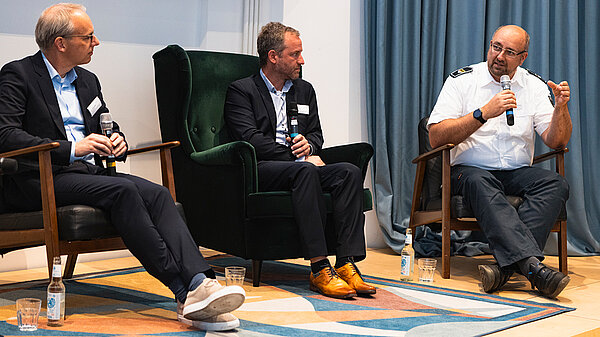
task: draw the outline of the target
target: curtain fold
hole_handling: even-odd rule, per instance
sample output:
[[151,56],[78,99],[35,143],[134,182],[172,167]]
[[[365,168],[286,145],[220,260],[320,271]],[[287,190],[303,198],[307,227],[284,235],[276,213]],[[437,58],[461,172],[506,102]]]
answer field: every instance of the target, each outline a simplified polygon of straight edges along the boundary
[[[600,86],[600,63],[597,59],[600,42],[600,2],[593,0],[406,0],[374,1],[364,0],[367,107],[370,140],[375,149],[373,164],[373,182],[377,215],[386,243],[397,252],[402,249],[411,205],[415,166],[411,162],[418,154],[417,124],[421,118],[429,115],[445,79],[453,71],[464,66],[484,61],[491,36],[500,25],[515,24],[527,30],[531,38],[528,57],[523,66],[555,82],[567,80],[571,89],[570,111],[573,124],[573,132],[566,157],[566,170],[572,193],[567,204],[568,220],[568,246],[570,255],[600,254],[600,181],[597,173],[600,120],[597,108],[600,104],[597,91]],[[471,255],[490,252],[481,233],[460,231],[452,234],[452,253]],[[441,237],[426,227],[418,227],[415,248],[422,255],[436,256],[441,253]],[[546,254],[556,254],[556,234],[552,233],[546,248]],[[538,138],[536,145],[536,154],[549,150]]]

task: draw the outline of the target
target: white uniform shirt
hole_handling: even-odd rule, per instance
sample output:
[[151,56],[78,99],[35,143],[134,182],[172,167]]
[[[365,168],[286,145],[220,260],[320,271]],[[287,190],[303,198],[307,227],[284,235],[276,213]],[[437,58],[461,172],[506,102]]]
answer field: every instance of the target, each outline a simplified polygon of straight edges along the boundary
[[[550,124],[554,109],[549,98],[550,94],[547,86],[544,82],[519,66],[511,81],[511,89],[516,95],[517,107],[514,111],[514,125],[508,127],[505,114],[490,119],[466,139],[451,150],[451,165],[463,164],[489,170],[509,170],[531,165],[533,160],[535,135],[534,130],[540,135],[547,129]],[[471,66],[472,72],[462,73],[455,77],[449,76],[445,82],[429,119],[428,126],[438,123],[446,119],[455,119],[471,113],[486,104],[498,93],[502,90],[500,83],[494,80],[488,70],[486,61]]]

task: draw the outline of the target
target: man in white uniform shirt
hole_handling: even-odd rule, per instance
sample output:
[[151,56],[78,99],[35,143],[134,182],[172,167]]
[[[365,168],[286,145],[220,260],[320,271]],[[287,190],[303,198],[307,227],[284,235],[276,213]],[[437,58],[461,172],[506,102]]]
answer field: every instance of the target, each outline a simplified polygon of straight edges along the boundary
[[[568,198],[569,186],[565,179],[554,172],[531,166],[534,152],[534,129],[546,145],[554,149],[565,148],[571,134],[572,126],[567,104],[571,95],[567,81],[556,84],[551,81],[545,82],[538,76],[521,67],[528,54],[529,36],[521,27],[511,25],[498,28],[491,39],[486,61],[457,70],[446,80],[428,122],[430,141],[432,148],[449,143],[458,144],[451,152],[451,182],[453,195],[461,195],[473,211],[482,230],[485,234],[498,264],[478,266],[485,292],[498,291],[508,280],[514,271],[522,273],[541,294],[553,299],[568,285],[569,277],[542,264],[544,247],[551,229]],[[517,211],[507,200],[506,195],[518,195],[525,200]],[[499,78],[508,74],[512,90],[502,90]],[[511,108],[514,112],[514,125],[508,126],[504,113]],[[552,89],[555,99],[554,107],[551,101],[548,86]]]

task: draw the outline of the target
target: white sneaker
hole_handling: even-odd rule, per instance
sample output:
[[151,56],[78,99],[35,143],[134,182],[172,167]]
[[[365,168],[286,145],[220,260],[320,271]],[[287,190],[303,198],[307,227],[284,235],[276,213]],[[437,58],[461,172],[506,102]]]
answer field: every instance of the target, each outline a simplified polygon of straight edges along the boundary
[[183,313],[184,318],[194,321],[202,321],[207,318],[230,312],[240,307],[243,303],[245,299],[245,292],[243,288],[239,286],[230,286],[224,287],[216,279],[207,278],[193,291],[188,292],[186,300],[184,304]]
[[216,316],[210,317],[204,320],[194,320],[186,319],[182,314],[184,305],[181,302],[177,301],[177,319],[184,324],[188,325],[201,330],[210,331],[222,331],[231,330],[237,328],[240,324],[239,319],[230,313],[220,314]]

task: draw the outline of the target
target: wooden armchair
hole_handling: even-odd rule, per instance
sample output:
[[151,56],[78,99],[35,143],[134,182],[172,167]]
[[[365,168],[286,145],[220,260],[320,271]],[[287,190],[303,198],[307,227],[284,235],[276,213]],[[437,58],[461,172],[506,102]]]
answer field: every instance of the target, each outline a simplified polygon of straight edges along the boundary
[[[428,131],[426,127],[428,119],[427,117],[421,120],[418,127],[419,139],[419,155],[412,162],[417,164],[413,194],[410,222],[409,226],[413,229],[418,226],[432,224],[441,224],[442,246],[442,278],[450,278],[451,230],[480,230],[472,212],[469,207],[463,204],[462,196],[451,196],[450,175],[450,150],[456,145],[448,144],[432,149],[429,143]],[[559,268],[562,273],[567,274],[567,235],[566,210],[563,208],[552,231],[558,233]],[[556,150],[534,157],[533,164],[539,163],[551,159],[555,159],[555,171],[564,177],[564,154],[569,151],[566,149]],[[517,209],[523,201],[519,196],[507,196],[510,203]]]
[[[51,276],[53,256],[68,255],[64,271],[64,278],[72,278],[78,254],[114,250],[127,249],[115,228],[111,225],[109,216],[103,210],[83,205],[72,205],[56,208],[53,179],[51,164],[50,151],[60,145],[54,142],[0,154],[0,158],[13,157],[34,153],[38,153],[41,188],[42,210],[35,212],[7,213],[0,214],[0,253],[4,254],[10,251],[42,245],[46,245],[46,252],[48,263],[49,276]],[[169,189],[174,200],[176,199],[170,149],[179,145],[178,141],[170,142],[128,151],[128,156],[150,151],[159,150],[163,185]],[[181,213],[182,208],[178,205]]]

